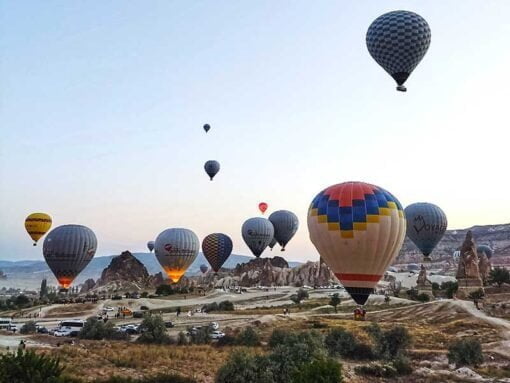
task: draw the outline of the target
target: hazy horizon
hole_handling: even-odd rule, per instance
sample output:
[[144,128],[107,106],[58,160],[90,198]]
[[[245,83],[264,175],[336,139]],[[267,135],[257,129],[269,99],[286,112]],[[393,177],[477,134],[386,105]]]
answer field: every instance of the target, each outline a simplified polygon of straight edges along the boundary
[[[25,217],[32,212],[46,212],[53,217],[53,227],[74,222],[92,228],[98,239],[97,256],[115,255],[126,249],[144,253],[145,245],[167,227],[187,227],[201,238],[212,232],[224,232],[233,238],[235,254],[251,254],[241,238],[241,225],[247,217],[260,216],[257,206],[261,200],[270,204],[266,217],[274,210],[287,209],[298,214],[300,229],[281,255],[292,261],[318,260],[318,254],[307,236],[306,213],[312,198],[326,186],[351,180],[369,182],[389,190],[405,206],[418,201],[434,202],[446,212],[451,230],[479,225],[508,223],[510,219],[507,143],[507,101],[510,97],[510,45],[509,2],[452,1],[434,2],[405,1],[383,2],[373,0],[364,2],[219,2],[87,2],[3,2],[0,6],[0,127],[0,253],[16,260],[42,260],[42,241],[34,248],[23,226]],[[365,32],[375,17],[394,9],[408,9],[423,15],[432,29],[432,41],[428,53],[407,82],[408,93],[396,92],[393,80],[371,58],[365,46]],[[210,158],[221,162],[220,173],[210,182],[202,166]],[[201,128],[206,122],[212,125],[208,135]]]

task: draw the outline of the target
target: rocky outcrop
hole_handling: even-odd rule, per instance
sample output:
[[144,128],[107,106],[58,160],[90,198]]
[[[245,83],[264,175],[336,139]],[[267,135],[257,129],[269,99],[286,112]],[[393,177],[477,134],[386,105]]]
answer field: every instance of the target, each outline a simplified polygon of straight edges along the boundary
[[89,278],[82,284],[81,288],[80,293],[86,293],[94,288],[95,284],[95,283],[94,279],[90,278]]
[[311,286],[322,286],[340,283],[330,270],[325,263],[319,262],[309,262],[294,268],[290,268],[285,260],[279,256],[272,258],[262,258],[254,259],[247,263],[239,264],[232,271],[222,270],[218,273],[209,272],[202,276],[194,277],[198,285],[203,285],[212,287],[223,288],[249,287],[256,286],[302,286],[306,285]]
[[140,291],[149,288],[153,288],[164,282],[162,273],[151,276],[144,265],[128,251],[124,251],[121,255],[114,257],[108,267],[103,270],[101,276],[91,289],[89,284],[89,290],[93,290],[99,292],[128,291]]

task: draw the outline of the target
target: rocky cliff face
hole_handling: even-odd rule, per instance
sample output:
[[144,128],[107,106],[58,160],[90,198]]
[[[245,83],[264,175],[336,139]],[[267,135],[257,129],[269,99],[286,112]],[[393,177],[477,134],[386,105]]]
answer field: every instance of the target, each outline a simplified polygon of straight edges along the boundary
[[163,282],[163,277],[161,273],[151,276],[144,265],[128,251],[124,251],[121,255],[114,257],[109,265],[103,271],[100,278],[94,284],[92,280],[87,280],[82,289],[82,292],[93,290],[97,292],[128,291],[138,291],[149,288],[155,287]]
[[210,272],[202,276],[193,278],[197,284],[219,287],[232,288],[239,286],[243,287],[260,286],[270,287],[273,286],[301,286],[305,285],[312,286],[321,286],[339,283],[326,264],[319,262],[309,262],[294,268],[290,268],[285,260],[279,256],[272,258],[262,258],[254,259],[247,263],[239,264],[231,271],[223,270],[216,274]]
[[[442,239],[432,253],[433,260],[449,259],[452,255],[454,251],[459,249],[462,244],[468,230],[472,231],[474,239],[477,245],[486,244],[494,249],[494,257],[497,258],[510,256],[510,224],[475,226],[471,228],[459,230],[447,230]],[[403,247],[395,263],[413,263],[420,262],[423,256],[412,242],[406,237]]]

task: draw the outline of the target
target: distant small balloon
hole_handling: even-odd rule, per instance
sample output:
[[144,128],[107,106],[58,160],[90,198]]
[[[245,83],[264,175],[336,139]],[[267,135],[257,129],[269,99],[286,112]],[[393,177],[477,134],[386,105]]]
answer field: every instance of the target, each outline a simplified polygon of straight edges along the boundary
[[489,246],[484,244],[477,246],[477,251],[478,255],[485,254],[489,260],[491,258],[493,254],[493,249]]
[[152,252],[154,248],[154,243],[155,245],[154,241],[149,241],[147,244],[147,246],[150,252]]
[[366,36],[366,43],[369,53],[373,58],[384,70],[390,74],[397,83],[397,90],[405,92],[406,90],[404,83],[425,55],[429,47],[431,40],[431,31],[429,26],[425,20],[419,15],[410,11],[399,10],[384,14],[376,19],[369,27]]
[[273,238],[269,244],[270,245],[268,245],[271,251],[272,251],[273,248],[277,243],[276,239],[273,236]]
[[25,220],[25,228],[28,233],[34,242],[33,246],[36,246],[38,240],[47,233],[47,232],[51,227],[52,223],[52,219],[48,214],[44,213],[31,213]]
[[200,266],[200,270],[204,275],[208,270],[209,269],[207,265],[203,264],[201,264]]
[[209,160],[204,164],[204,168],[210,179],[212,181],[215,175],[219,172],[220,168],[220,163],[217,161],[213,160]]
[[266,211],[268,207],[268,204],[264,202],[260,202],[262,203],[259,203],[258,207],[262,214],[264,214]]
[[210,129],[211,128],[209,124],[205,124],[203,127],[203,129],[205,130],[206,134]]

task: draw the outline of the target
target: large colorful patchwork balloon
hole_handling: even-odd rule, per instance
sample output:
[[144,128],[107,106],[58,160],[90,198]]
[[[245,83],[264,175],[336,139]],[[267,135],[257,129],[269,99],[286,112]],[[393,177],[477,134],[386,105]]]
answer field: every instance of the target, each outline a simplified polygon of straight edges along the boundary
[[360,182],[347,182],[328,187],[317,195],[311,203],[308,214],[308,227],[311,241],[317,249],[320,255],[354,300],[359,304],[364,304],[390,264],[396,258],[403,243],[405,235],[405,217],[400,203],[392,194],[377,186]]

